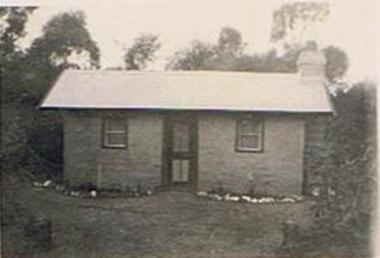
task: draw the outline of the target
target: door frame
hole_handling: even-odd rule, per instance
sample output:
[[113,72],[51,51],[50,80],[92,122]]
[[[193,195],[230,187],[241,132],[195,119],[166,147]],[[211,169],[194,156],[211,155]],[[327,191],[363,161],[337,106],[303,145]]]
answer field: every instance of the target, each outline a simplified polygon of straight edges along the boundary
[[[175,112],[171,112],[164,114],[163,132],[162,159],[162,186],[173,189],[189,190],[196,191],[198,186],[198,118],[196,113],[192,112],[180,111]],[[190,132],[190,146],[191,158],[189,158],[189,182],[172,182],[172,176],[171,163],[175,156],[172,151],[173,145],[172,139],[173,133],[172,129],[174,121],[179,120],[183,120],[185,119],[191,123]]]

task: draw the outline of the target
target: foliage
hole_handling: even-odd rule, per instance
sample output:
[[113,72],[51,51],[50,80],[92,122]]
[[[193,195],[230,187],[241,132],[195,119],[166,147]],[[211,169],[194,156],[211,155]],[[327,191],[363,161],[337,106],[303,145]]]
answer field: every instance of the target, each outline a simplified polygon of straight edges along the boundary
[[124,58],[127,70],[139,70],[144,69],[147,65],[147,63],[153,61],[155,57],[155,53],[160,49],[161,45],[158,41],[158,36],[153,34],[143,34],[135,39],[134,43],[127,51]]
[[218,56],[226,58],[231,58],[236,57],[240,55],[242,51],[244,46],[243,47],[242,37],[239,31],[231,27],[223,27],[220,32],[218,40],[217,49]]
[[17,40],[25,36],[25,24],[28,18],[33,12],[37,7],[0,7],[0,53],[1,63],[8,61],[15,56],[12,56],[20,51],[16,45]]
[[[3,164],[7,164],[7,169],[14,171],[20,168],[27,168],[37,175],[43,177],[59,170],[62,163],[62,127],[60,114],[37,110],[37,106],[61,72],[68,67],[81,68],[77,60],[70,60],[75,53],[88,53],[87,67],[94,68],[99,67],[99,51],[86,28],[84,15],[80,11],[60,14],[52,18],[43,28],[43,34],[34,40],[30,48],[23,51],[18,50],[17,47],[9,47],[6,54],[9,58],[2,70],[3,74],[2,81],[4,85],[2,97],[2,110],[4,114],[1,121],[8,125],[2,128],[2,140],[11,147],[2,152],[2,158]],[[8,31],[16,31],[15,27],[12,30],[9,26],[21,26],[8,23]],[[25,32],[18,30],[19,37],[23,36]],[[12,42],[16,42],[18,38],[14,36]]]
[[328,4],[321,2],[295,2],[284,4],[277,10],[273,13],[272,22],[271,40],[274,42],[282,41],[290,43],[299,42],[304,41],[305,34],[309,28],[309,30],[313,28],[318,22],[322,22],[326,20],[330,13]]
[[326,139],[330,161],[325,163],[321,169],[323,181],[321,188],[322,189],[317,209],[319,217],[318,221],[325,226],[343,224],[353,217],[357,216],[359,212],[369,213],[369,208],[366,210],[360,209],[363,199],[363,195],[367,193],[368,187],[372,184],[369,169],[372,164],[375,150],[372,127],[374,115],[374,96],[369,93],[373,85],[366,83],[360,83],[355,85],[347,92],[339,90],[333,100],[337,116],[331,119],[328,125]]
[[293,60],[287,60],[280,56],[274,48],[270,50],[260,54],[249,55],[245,54],[235,60],[233,70],[237,71],[258,72],[268,73],[279,72],[295,72],[296,70],[291,65]]
[[189,48],[176,52],[165,69],[182,70],[235,70],[237,59],[241,57],[245,46],[243,43],[242,37],[239,31],[231,27],[223,27],[220,32],[218,40],[216,44],[212,44],[196,40],[192,42]]
[[[297,61],[300,54],[305,48],[303,45],[295,44],[293,45],[287,45],[283,54],[279,55],[275,49],[270,50],[261,54],[247,55],[243,55],[235,60],[233,68],[231,70],[241,71],[264,72],[274,72],[293,73],[297,72]],[[348,57],[344,51],[337,47],[331,45],[322,49],[326,57],[327,61],[325,69],[325,75],[328,80],[333,83],[339,81],[344,75],[348,68]]]
[[[280,55],[276,49],[271,49],[263,53],[247,54],[243,51],[245,46],[243,42],[241,34],[235,29],[230,27],[223,27],[220,32],[217,44],[211,44],[200,41],[193,41],[190,47],[184,50],[177,51],[165,69],[180,70],[218,70],[233,71],[256,72],[262,72],[293,73],[297,72],[297,61],[300,54],[306,47],[302,43],[284,44],[284,52]],[[327,62],[325,73],[327,79],[331,82],[335,82],[342,78],[348,67],[348,58],[345,52],[338,47],[330,45],[322,49],[326,56]]]
[[191,43],[191,47],[184,50],[178,51],[174,54],[174,56],[171,60],[166,67],[166,69],[179,70],[210,70],[212,66],[211,65],[216,56],[215,49],[213,45],[196,40]]
[[[316,152],[312,158],[319,160],[314,172],[321,176],[319,184],[319,194],[316,198],[314,209],[316,216],[314,225],[308,230],[300,230],[301,238],[291,244],[284,247],[292,257],[329,257],[328,253],[333,255],[337,246],[347,254],[356,252],[360,253],[368,252],[371,226],[370,221],[373,214],[373,201],[376,196],[376,159],[375,104],[375,88],[372,83],[364,82],[355,84],[350,90],[338,90],[332,97],[337,116],[331,117],[327,125],[327,133],[323,148]],[[353,258],[361,255],[352,254]],[[293,253],[303,254],[297,256]],[[307,253],[315,254],[309,256]]]
[[20,116],[20,110],[10,107],[8,103],[18,104],[24,97],[22,93],[19,89],[22,84],[22,74],[24,70],[20,68],[25,53],[17,46],[17,41],[25,35],[25,25],[28,18],[36,8],[32,7],[0,7],[0,45],[1,81],[2,85],[1,104],[2,113],[1,120],[2,128],[1,139],[2,143],[1,160],[3,170],[12,168],[16,165],[22,165],[27,155],[25,148],[27,141],[26,133],[23,127],[23,122]]
[[346,72],[348,68],[348,58],[345,52],[341,49],[337,47],[333,46],[328,46],[322,50],[325,54],[327,61],[325,69],[325,75],[327,79],[331,82],[335,82],[342,78],[343,76]]
[[29,57],[36,62],[40,62],[54,66],[72,67],[80,68],[79,64],[75,64],[75,61],[70,62],[70,57],[74,54],[82,54],[82,52],[87,52],[88,56],[88,68],[99,68],[99,50],[96,44],[91,37],[89,32],[86,28],[85,16],[83,12],[79,11],[73,12],[63,13],[56,16],[49,20],[43,28],[43,35],[33,41],[32,45],[29,51]]

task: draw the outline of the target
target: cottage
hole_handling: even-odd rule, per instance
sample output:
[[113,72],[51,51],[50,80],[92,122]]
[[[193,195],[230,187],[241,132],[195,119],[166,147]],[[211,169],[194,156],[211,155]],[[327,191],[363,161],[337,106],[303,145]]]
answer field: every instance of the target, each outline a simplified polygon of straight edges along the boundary
[[237,192],[246,192],[252,189],[257,192],[272,194],[302,194],[303,185],[307,182],[307,167],[310,162],[304,153],[316,146],[323,135],[323,121],[333,110],[327,94],[324,76],[325,56],[315,49],[303,52],[298,62],[298,74],[193,71],[83,71],[67,70],[59,78],[41,105],[41,109],[55,109],[62,112],[64,120],[64,177],[71,183],[92,182],[101,188],[134,188],[138,186],[147,189],[158,187],[180,188],[196,190],[209,190],[219,188]]

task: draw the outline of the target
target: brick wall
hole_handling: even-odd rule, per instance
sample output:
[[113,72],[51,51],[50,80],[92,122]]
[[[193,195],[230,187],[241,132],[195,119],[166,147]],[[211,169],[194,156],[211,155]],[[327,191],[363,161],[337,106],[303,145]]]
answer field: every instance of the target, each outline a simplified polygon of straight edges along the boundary
[[[252,188],[259,193],[282,194],[300,194],[302,190],[303,168],[304,125],[302,117],[290,116],[266,116],[264,128],[264,151],[260,153],[240,152],[235,152],[236,122],[240,117],[231,113],[200,113],[198,123],[199,133],[199,178],[198,182],[200,190],[209,190],[219,187],[238,192],[247,192]],[[65,176],[71,183],[93,182],[105,188],[125,187],[134,188],[139,184],[144,188],[152,188],[161,184],[161,166],[163,123],[162,115],[155,113],[142,113],[124,112],[123,116],[128,117],[128,149],[103,149],[101,143],[101,112],[79,111],[65,114],[65,150],[64,154]]]
[[293,116],[266,116],[264,119],[264,151],[260,153],[244,152],[235,152],[236,123],[238,116],[231,114],[220,114],[214,113],[200,115],[199,120],[199,189],[204,190],[209,190],[220,186],[227,190],[241,192],[248,192],[252,186],[257,193],[281,194],[300,194],[302,190],[303,166],[304,124],[302,119]]
[[161,115],[153,113],[141,113],[125,112],[121,114],[121,119],[128,119],[128,145],[126,149],[117,149],[103,148],[101,140],[102,124],[102,116],[105,112],[78,111],[65,113],[65,143],[64,160],[65,166],[64,177],[72,183],[92,182],[103,188],[130,188],[135,189],[139,184],[144,188],[153,188],[161,183],[161,165],[162,143],[162,133],[163,127]]

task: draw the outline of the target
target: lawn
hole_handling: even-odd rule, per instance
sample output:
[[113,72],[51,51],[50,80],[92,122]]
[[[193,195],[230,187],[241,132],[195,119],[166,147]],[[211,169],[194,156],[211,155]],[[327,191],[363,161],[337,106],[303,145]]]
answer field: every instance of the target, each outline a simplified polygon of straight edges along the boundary
[[3,226],[3,257],[273,257],[275,249],[283,242],[282,226],[284,221],[291,219],[307,224],[310,215],[307,208],[311,204],[306,201],[293,204],[255,204],[226,202],[203,199],[186,192],[158,192],[151,196],[135,198],[85,198],[70,197],[52,189],[36,189],[31,187],[29,183],[7,190],[4,199],[16,203],[36,216],[40,216],[51,219],[52,225],[53,251],[37,252],[34,256],[29,254],[34,250],[23,237],[22,228],[14,225],[20,224],[21,218],[15,218],[16,222]]

